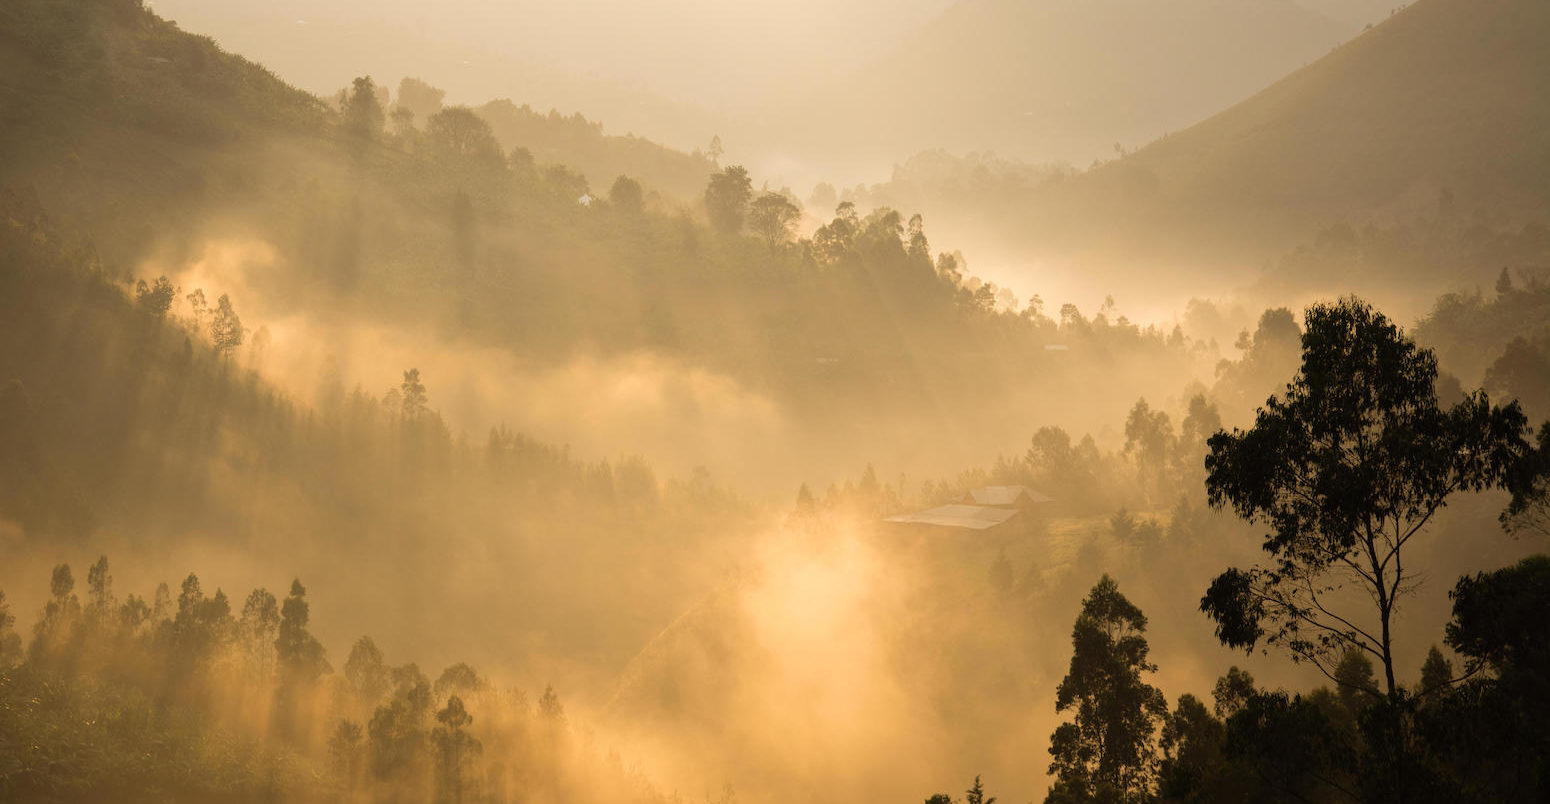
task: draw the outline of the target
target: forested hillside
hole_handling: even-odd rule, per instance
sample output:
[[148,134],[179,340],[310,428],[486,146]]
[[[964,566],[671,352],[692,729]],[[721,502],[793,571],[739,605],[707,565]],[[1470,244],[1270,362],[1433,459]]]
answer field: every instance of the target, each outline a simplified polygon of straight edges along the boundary
[[[1527,801],[1545,798],[1550,524],[1550,238],[1542,39],[1550,15],[1526,0],[1423,0],[1322,60],[1202,125],[1086,171],[933,150],[903,163],[891,184],[798,196],[710,150],[687,154],[511,100],[453,106],[427,81],[359,78],[326,99],[312,96],[132,0],[9,0],[0,24],[0,801],[771,804],[793,801],[1300,802]],[[995,32],[982,64],[991,74],[1054,5],[972,0],[947,18],[958,32]],[[945,68],[961,41],[920,48],[921,101],[976,73]],[[1026,238],[1006,262],[955,235],[998,230]],[[1271,3],[1210,20],[1227,30],[1260,12],[1307,21],[1294,7]],[[1041,272],[1018,293],[987,279],[1022,266]],[[953,116],[922,103],[905,113],[951,125]]]
[[[163,63],[128,45],[148,36],[198,43],[254,90],[207,97],[193,108],[251,123],[190,148],[179,144],[176,124],[150,114],[162,94],[126,95],[122,116],[106,122],[79,104],[14,129],[1,181],[34,189],[48,212],[94,240],[110,272],[177,279],[194,262],[219,275],[201,280],[246,291],[246,306],[274,319],[290,317],[419,329],[466,348],[494,348],[539,371],[589,354],[605,361],[645,354],[676,361],[758,396],[780,414],[789,410],[832,456],[900,441],[898,429],[933,428],[961,448],[955,460],[986,454],[1011,428],[1007,416],[1057,377],[1072,384],[1119,377],[1130,393],[1143,393],[1157,372],[1205,369],[1211,360],[1163,328],[1141,328],[1112,307],[1083,311],[1056,298],[1020,299],[972,276],[964,260],[929,240],[925,221],[903,209],[802,209],[789,197],[755,189],[760,182],[734,166],[717,173],[687,206],[629,174],[589,180],[573,166],[541,161],[552,124],[524,133],[519,108],[510,122],[512,140],[535,139],[508,150],[474,109],[422,107],[427,116],[398,116],[367,78],[347,90],[336,112],[133,6],[93,1],[62,6],[28,1],[9,10],[15,44],[44,34],[83,52],[101,48],[103,62],[94,70],[68,62],[12,89],[23,96],[66,81],[77,95],[103,96],[146,63],[168,73],[159,80],[220,86],[221,74],[182,60]],[[319,356],[275,327],[273,354],[312,352],[308,378],[290,387],[310,397]],[[67,149],[48,134],[50,126],[94,133],[103,150]],[[210,249],[233,244],[268,257],[225,264]],[[252,92],[288,98],[299,111],[281,121]],[[573,119],[572,153],[580,154],[596,130]],[[987,411],[978,425],[950,413],[968,403]],[[345,355],[336,353],[350,383],[368,381]],[[803,219],[823,226],[799,238]],[[1061,410],[1082,413],[1086,406],[1061,402]],[[933,412],[921,418],[919,400],[929,400]],[[487,417],[461,426],[488,427]]]

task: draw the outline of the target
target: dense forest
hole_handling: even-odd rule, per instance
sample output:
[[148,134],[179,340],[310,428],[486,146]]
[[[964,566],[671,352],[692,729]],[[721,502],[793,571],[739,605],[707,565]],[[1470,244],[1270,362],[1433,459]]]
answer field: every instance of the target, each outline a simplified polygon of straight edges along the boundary
[[[1425,148],[1397,148],[1355,175],[1347,193],[1301,149],[1272,165],[1263,150],[1324,119],[1331,150],[1372,121],[1344,104],[1383,93],[1406,127],[1428,126],[1396,79],[1454,26],[1477,81],[1510,72],[1498,98],[1445,86],[1439,101],[1486,115],[1543,83],[1517,42],[1545,16],[1505,0],[1464,21],[1457,0],[1425,0],[1259,95],[1186,132],[1086,169],[932,150],[901,162],[890,182],[809,193],[728,157],[718,136],[691,153],[510,98],[452,104],[434,76],[356,77],[316,97],[134,0],[13,0],[0,8],[0,750],[0,801],[769,802],[1533,801],[1547,799],[1550,554],[1550,250],[1532,145],[1473,167],[1441,162],[1429,148],[1474,149],[1486,134],[1441,126]],[[1257,167],[1228,183],[1201,143],[1242,130],[1225,163]],[[1044,260],[1094,231],[1112,233],[1118,252]],[[1186,200],[1162,240],[1146,235],[1160,196]],[[1221,278],[1246,243],[1267,257],[1261,269]],[[1286,193],[1276,204],[1238,191],[1255,176]],[[1002,251],[1006,226],[1052,250]],[[1008,9],[995,2],[945,15],[948,24]],[[1536,131],[1539,106],[1528,105],[1511,130]],[[1005,252],[1038,270],[1009,274]],[[1116,256],[1157,246],[1157,261]]]

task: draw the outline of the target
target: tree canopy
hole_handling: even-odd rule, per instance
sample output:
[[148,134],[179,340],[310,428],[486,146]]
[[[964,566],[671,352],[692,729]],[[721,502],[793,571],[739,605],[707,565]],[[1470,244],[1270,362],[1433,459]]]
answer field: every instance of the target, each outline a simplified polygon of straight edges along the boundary
[[[1250,429],[1216,433],[1209,441],[1207,491],[1213,507],[1231,507],[1240,517],[1270,527],[1262,546],[1272,559],[1268,566],[1226,570],[1212,582],[1200,606],[1216,622],[1218,638],[1228,646],[1251,649],[1262,641],[1287,649],[1297,659],[1311,661],[1333,678],[1334,660],[1349,647],[1364,651],[1382,663],[1387,693],[1396,691],[1390,619],[1400,598],[1413,589],[1415,576],[1406,572],[1404,549],[1456,492],[1499,487],[1528,452],[1525,418],[1515,404],[1496,406],[1479,390],[1449,409],[1438,405],[1436,358],[1364,302],[1351,298],[1307,309],[1301,367],[1282,395],[1269,399]],[[1337,604],[1335,590],[1353,583],[1372,595],[1373,609],[1362,613]]]
[[1119,591],[1114,580],[1105,574],[1086,597],[1072,632],[1073,651],[1069,671],[1057,689],[1056,712],[1074,711],[1074,721],[1063,724],[1051,735],[1051,771],[1057,778],[1046,802],[1080,801],[1089,799],[1131,801],[1145,800],[1151,785],[1151,768],[1156,746],[1154,735],[1160,720],[1168,712],[1163,692],[1145,682],[1143,675],[1157,669],[1148,659],[1149,647],[1144,635],[1147,623],[1145,615]]

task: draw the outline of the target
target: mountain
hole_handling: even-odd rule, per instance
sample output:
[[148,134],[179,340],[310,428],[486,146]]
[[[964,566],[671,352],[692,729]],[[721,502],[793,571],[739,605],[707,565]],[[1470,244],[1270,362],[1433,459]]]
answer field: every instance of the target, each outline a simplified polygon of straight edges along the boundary
[[[1027,171],[1021,178],[993,164],[939,158],[907,162],[888,185],[873,189],[867,201],[919,208],[948,236],[1008,264],[1061,266],[1064,275],[1079,275],[1099,297],[1120,287],[1182,294],[1220,292],[1220,280],[1254,281],[1251,269],[1278,259],[1336,225],[1334,240],[1351,243],[1365,226],[1410,226],[1416,231],[1392,236],[1418,242],[1447,234],[1450,243],[1429,249],[1457,268],[1456,257],[1470,251],[1470,227],[1491,226],[1491,236],[1517,237],[1525,224],[1542,225],[1550,214],[1550,52],[1550,6],[1536,0],[1421,0],[1329,54],[1213,117],[1085,172]],[[1540,230],[1527,230],[1528,242],[1508,260],[1519,264],[1542,259]],[[1503,254],[1492,248],[1480,267],[1499,271]],[[1046,280],[1022,270],[1021,279]]]
[[1353,27],[1353,32],[1366,26],[1376,24],[1404,7],[1393,0],[1296,0],[1298,5]]
[[1226,111],[1093,174],[1094,184],[1124,185],[1139,176],[1157,189],[1149,205],[1209,210],[1229,220],[1275,216],[1307,222],[1433,203],[1446,191],[1463,210],[1482,206],[1542,214],[1550,209],[1550,47],[1550,6],[1536,0],[1421,0],[1348,45]]
[[1285,0],[1183,0],[1163,4],[1146,0],[961,0],[880,59],[803,97],[796,109],[774,113],[762,123],[798,138],[806,136],[815,110],[821,110],[821,139],[804,143],[808,150],[832,162],[887,159],[929,148],[992,151],[1018,159],[1087,161],[1111,153],[1114,143],[1132,146],[1181,127],[1246,96],[1277,77],[1320,56],[1350,34],[1348,28]]

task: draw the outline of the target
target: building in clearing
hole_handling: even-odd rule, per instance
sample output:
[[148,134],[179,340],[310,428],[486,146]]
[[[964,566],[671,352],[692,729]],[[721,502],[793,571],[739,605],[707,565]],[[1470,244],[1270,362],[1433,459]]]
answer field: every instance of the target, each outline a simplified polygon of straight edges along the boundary
[[1030,509],[1042,504],[1052,502],[1052,498],[1025,486],[992,486],[972,490],[957,502],[917,512],[888,517],[883,520],[888,523],[919,527],[979,531],[1012,531],[1017,529],[1018,521],[1028,519]]
[[1052,498],[1026,486],[1020,485],[1009,485],[1005,486],[990,486],[972,490],[962,498],[962,502],[980,506],[1025,510],[1040,504],[1054,502]]

